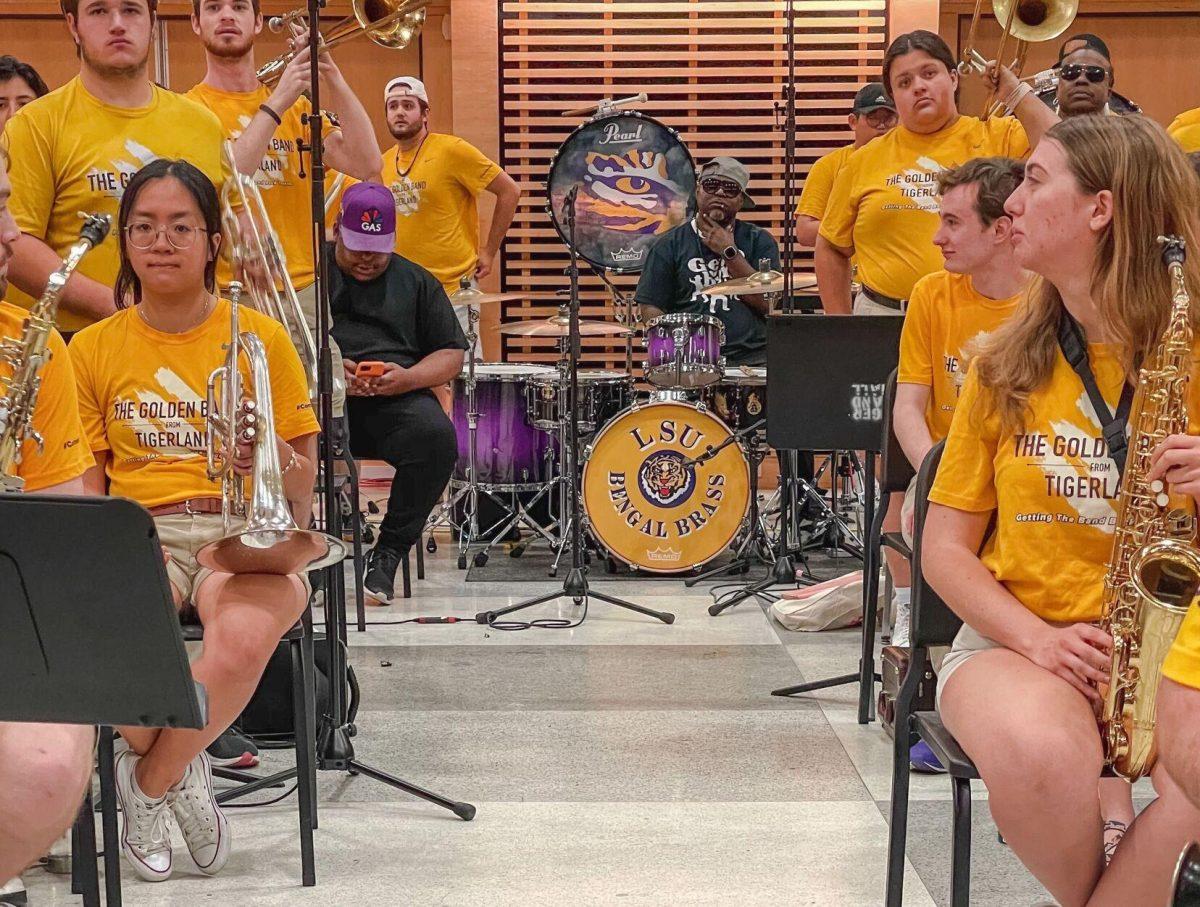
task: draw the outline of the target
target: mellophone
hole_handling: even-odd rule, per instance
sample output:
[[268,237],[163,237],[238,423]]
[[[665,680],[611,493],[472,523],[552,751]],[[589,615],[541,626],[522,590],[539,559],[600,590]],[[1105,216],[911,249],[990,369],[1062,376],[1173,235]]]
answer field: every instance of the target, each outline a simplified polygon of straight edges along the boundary
[[[755,429],[744,442],[735,440],[708,461],[692,465],[689,461],[766,416],[766,368],[726,365],[720,356],[723,328],[712,316],[676,313],[650,320],[645,328],[647,390],[638,390],[631,372],[582,368],[578,373],[578,410],[581,444],[579,485],[586,526],[594,540],[617,561],[646,571],[672,573],[701,567],[730,547],[746,527],[750,493],[750,457],[746,444],[765,446],[765,429]],[[480,491],[532,492],[562,478],[561,430],[567,419],[568,378],[563,367],[514,363],[482,363],[475,366],[476,473]],[[453,385],[453,418],[460,450],[454,481],[467,482],[470,430],[467,370]]]

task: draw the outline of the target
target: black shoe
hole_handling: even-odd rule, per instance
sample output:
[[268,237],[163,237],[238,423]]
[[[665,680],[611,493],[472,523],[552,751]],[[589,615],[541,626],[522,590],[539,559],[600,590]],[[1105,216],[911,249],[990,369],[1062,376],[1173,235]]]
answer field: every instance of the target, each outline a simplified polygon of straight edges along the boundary
[[232,726],[206,748],[212,765],[220,767],[239,769],[253,768],[259,764],[258,748],[250,738],[244,735],[237,726]]
[[367,554],[364,584],[365,590],[384,604],[389,604],[394,597],[395,576],[400,563],[405,554],[403,550],[385,546],[380,542]]

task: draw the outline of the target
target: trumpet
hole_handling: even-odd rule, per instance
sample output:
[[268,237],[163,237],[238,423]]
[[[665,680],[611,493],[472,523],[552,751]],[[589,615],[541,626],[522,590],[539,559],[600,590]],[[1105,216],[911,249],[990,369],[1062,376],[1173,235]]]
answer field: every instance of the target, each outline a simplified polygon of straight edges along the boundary
[[[241,269],[248,280],[246,288],[254,308],[278,321],[286,327],[300,356],[311,398],[316,399],[318,356],[314,339],[288,272],[287,261],[273,228],[260,190],[254,178],[238,172],[231,142],[226,141],[223,147],[224,161],[232,174],[222,188],[221,196],[223,225],[235,270]],[[255,280],[246,270],[252,265],[261,265],[266,270],[261,280]]]
[[[994,59],[1002,62],[1010,36],[1017,41],[1016,57],[1010,67],[1020,80],[1030,44],[1051,40],[1067,30],[1078,15],[1079,0],[992,0],[993,14],[1002,27],[1002,33]],[[984,0],[976,0],[972,21],[962,59],[958,68],[962,76],[971,71],[981,74],[985,72],[989,62],[977,49],[977,35]],[[984,105],[982,116],[986,120],[995,110],[995,87],[992,88]]]
[[[352,15],[341,20],[320,36],[325,51],[366,33],[376,44],[391,49],[403,49],[419,34],[426,17],[425,7],[430,0],[352,0]],[[306,34],[310,26],[305,7],[268,19],[268,29],[278,34],[288,29],[294,39]],[[257,72],[258,80],[269,86],[275,85],[283,71],[295,56],[295,51],[288,51],[263,65]]]
[[[221,479],[224,537],[199,549],[196,561],[206,568],[225,573],[286,575],[323,568],[344,559],[348,549],[342,541],[318,531],[298,528],[283,489],[283,478],[278,456],[268,363],[264,344],[256,334],[239,330],[241,284],[235,280],[230,287],[230,336],[224,363],[210,374],[207,389],[207,473],[211,480]],[[240,443],[250,443],[253,455],[250,495],[247,499],[245,478],[235,471],[236,448]],[[253,398],[247,400],[239,359],[245,355]],[[243,528],[234,528],[234,519],[246,521]]]

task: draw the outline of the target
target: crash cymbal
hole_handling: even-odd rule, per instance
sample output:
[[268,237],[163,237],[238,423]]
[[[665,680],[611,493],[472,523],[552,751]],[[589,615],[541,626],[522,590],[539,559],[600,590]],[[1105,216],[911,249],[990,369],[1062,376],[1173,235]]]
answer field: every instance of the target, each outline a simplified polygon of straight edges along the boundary
[[520,292],[498,293],[485,293],[472,285],[458,289],[448,297],[453,305],[479,305],[511,301],[559,299],[556,293],[540,292],[536,293]]
[[[517,336],[546,337],[565,337],[569,335],[569,316],[557,315],[544,320],[519,322],[500,326],[500,333]],[[624,336],[633,332],[623,325],[580,319],[579,324],[580,336]]]
[[[785,287],[785,275],[777,271],[759,271],[744,277],[730,279],[704,288],[699,294],[707,294],[742,295],[783,292]],[[806,274],[793,274],[793,291],[816,290],[817,284],[815,276]]]

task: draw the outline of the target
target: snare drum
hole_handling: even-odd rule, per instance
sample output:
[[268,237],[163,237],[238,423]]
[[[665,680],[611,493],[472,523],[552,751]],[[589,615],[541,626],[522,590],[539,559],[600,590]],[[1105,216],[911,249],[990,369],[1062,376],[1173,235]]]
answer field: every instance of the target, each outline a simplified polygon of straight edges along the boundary
[[[554,440],[552,435],[531,425],[526,414],[526,388],[532,380],[555,375],[555,370],[550,367],[518,364],[485,363],[476,365],[476,407],[478,414],[476,461],[478,480],[482,486],[507,489],[525,486],[540,487],[550,480]],[[470,437],[467,414],[467,374],[465,370],[453,383],[453,421],[457,437],[459,457],[453,477],[460,481],[467,481]]]
[[651,320],[646,329],[647,360],[645,367],[645,379],[655,386],[673,388],[694,388],[707,386],[720,380],[723,368],[720,352],[724,339],[724,325],[715,316],[684,313],[669,313]]
[[[587,433],[593,432],[618,413],[632,405],[634,392],[634,378],[625,372],[581,368],[578,372],[579,416],[579,431]],[[555,431],[567,417],[566,401],[568,389],[563,378],[556,372],[550,375],[540,375],[532,379],[527,386],[529,419],[537,428]]]
[[[706,406],[736,433],[767,417],[766,368],[750,366],[735,366],[729,368],[719,382],[704,389],[700,397]],[[766,428],[765,424],[745,440],[758,444],[765,443]]]

